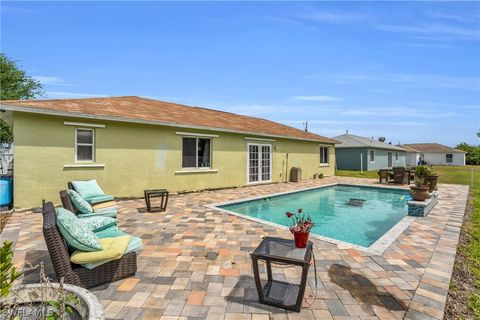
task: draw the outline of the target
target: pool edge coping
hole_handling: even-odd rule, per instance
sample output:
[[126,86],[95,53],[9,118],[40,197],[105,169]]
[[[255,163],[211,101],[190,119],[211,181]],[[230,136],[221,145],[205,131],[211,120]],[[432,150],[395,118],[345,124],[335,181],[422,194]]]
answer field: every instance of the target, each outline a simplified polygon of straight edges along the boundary
[[[324,236],[314,234],[310,234],[310,237],[319,240],[338,245],[340,249],[356,249],[371,255],[381,255],[410,225],[418,217],[408,216],[408,214],[394,225],[378,239],[368,247],[363,246],[347,242]],[[332,183],[328,183],[328,184],[290,191],[286,191],[247,198],[209,204],[205,204],[204,207],[224,213],[252,221],[258,223],[285,230],[289,230],[289,228],[285,226],[268,221],[263,220],[218,207],[225,205],[233,204],[241,202],[253,201],[269,197],[281,196],[283,195],[307,191],[335,186],[346,186],[363,187],[383,189],[407,190],[398,187],[382,186],[374,186],[362,184]]]

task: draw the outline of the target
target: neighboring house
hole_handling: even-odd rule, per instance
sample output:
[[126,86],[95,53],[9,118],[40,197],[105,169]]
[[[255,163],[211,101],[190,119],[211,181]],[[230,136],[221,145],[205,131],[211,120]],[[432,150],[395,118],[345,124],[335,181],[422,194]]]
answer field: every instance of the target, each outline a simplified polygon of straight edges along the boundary
[[185,191],[242,186],[252,184],[288,181],[291,167],[302,167],[303,178],[310,178],[317,173],[322,173],[326,176],[334,175],[335,151],[335,140],[263,119],[197,107],[192,107],[132,96],[126,97],[24,101],[1,101],[0,109],[10,117],[14,135],[14,207],[28,207],[39,206],[43,198],[59,203],[59,190],[66,188],[68,180],[96,179],[105,191],[118,197],[141,197],[144,189],[165,188],[171,191]]
[[342,143],[335,146],[336,160],[336,168],[342,170],[362,170],[369,171],[381,169],[390,168],[397,166],[405,166],[405,150],[399,147],[376,140],[372,138],[367,138],[346,133],[332,138]]
[[465,166],[465,151],[460,150],[436,143],[415,143],[413,144],[404,144],[399,146],[405,149],[407,153],[407,165],[416,165],[423,162],[434,165],[446,165]]

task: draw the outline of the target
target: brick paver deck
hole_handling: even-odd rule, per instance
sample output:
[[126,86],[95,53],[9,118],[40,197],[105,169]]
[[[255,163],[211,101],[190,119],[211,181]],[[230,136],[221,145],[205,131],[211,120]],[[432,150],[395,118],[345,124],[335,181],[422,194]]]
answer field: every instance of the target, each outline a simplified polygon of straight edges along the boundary
[[[136,276],[91,290],[104,305],[106,318],[121,319],[298,319],[442,319],[461,225],[467,199],[468,187],[457,185],[440,185],[438,204],[427,217],[415,219],[403,233],[379,256],[362,251],[312,238],[320,278],[319,285],[315,289],[313,268],[310,269],[309,280],[301,314],[258,304],[249,254],[265,235],[292,238],[291,234],[286,231],[206,208],[205,204],[214,203],[304,188],[329,183],[375,184],[374,180],[334,177],[319,180],[312,180],[295,183],[273,184],[178,195],[171,198],[166,212],[146,213],[143,199],[120,201],[119,227],[125,231],[143,238],[144,248],[138,259],[138,271]],[[42,215],[28,211],[15,213],[0,237],[1,241],[8,239],[15,241],[15,266],[22,268],[25,260],[34,264],[43,261],[49,266],[50,262],[42,234]],[[300,271],[293,268],[274,268],[274,278],[298,282]],[[25,268],[24,282],[35,281],[36,275]]]

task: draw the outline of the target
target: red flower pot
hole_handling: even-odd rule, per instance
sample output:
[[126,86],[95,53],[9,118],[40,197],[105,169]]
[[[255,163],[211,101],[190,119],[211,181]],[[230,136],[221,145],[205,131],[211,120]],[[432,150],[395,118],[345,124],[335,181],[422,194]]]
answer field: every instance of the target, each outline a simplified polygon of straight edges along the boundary
[[309,232],[294,232],[294,234],[295,246],[298,248],[304,248],[306,247],[308,242]]

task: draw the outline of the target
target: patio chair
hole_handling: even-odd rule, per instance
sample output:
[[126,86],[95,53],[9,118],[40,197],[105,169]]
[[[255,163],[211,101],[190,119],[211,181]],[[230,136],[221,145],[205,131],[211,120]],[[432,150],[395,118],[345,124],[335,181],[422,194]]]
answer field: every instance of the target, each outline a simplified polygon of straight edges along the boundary
[[386,184],[387,183],[391,180],[391,172],[390,174],[389,170],[381,169],[378,171],[379,179],[379,183],[383,183],[384,180]]
[[388,182],[390,176],[389,175],[387,170],[383,170],[381,169],[379,170],[378,171],[378,177],[379,183],[383,183],[383,181]]
[[137,269],[137,255],[135,251],[129,253],[117,260],[110,261],[92,269],[88,269],[79,265],[75,264],[70,261],[70,253],[68,247],[57,226],[56,219],[56,212],[52,203],[48,202],[43,205],[43,232],[45,240],[55,272],[58,279],[64,278],[65,283],[71,284],[86,288],[90,288],[109,283],[134,275]]
[[394,176],[394,183],[399,184],[409,184],[410,179],[410,175],[408,171],[407,171],[405,167],[395,167],[393,168]]
[[94,212],[90,214],[79,214],[79,211],[75,206],[71,200],[66,190],[62,190],[61,192],[60,190],[60,198],[62,203],[62,207],[74,213],[80,218],[84,218],[94,216],[102,216],[116,218],[117,216],[117,209],[105,211],[106,210],[99,212]]

